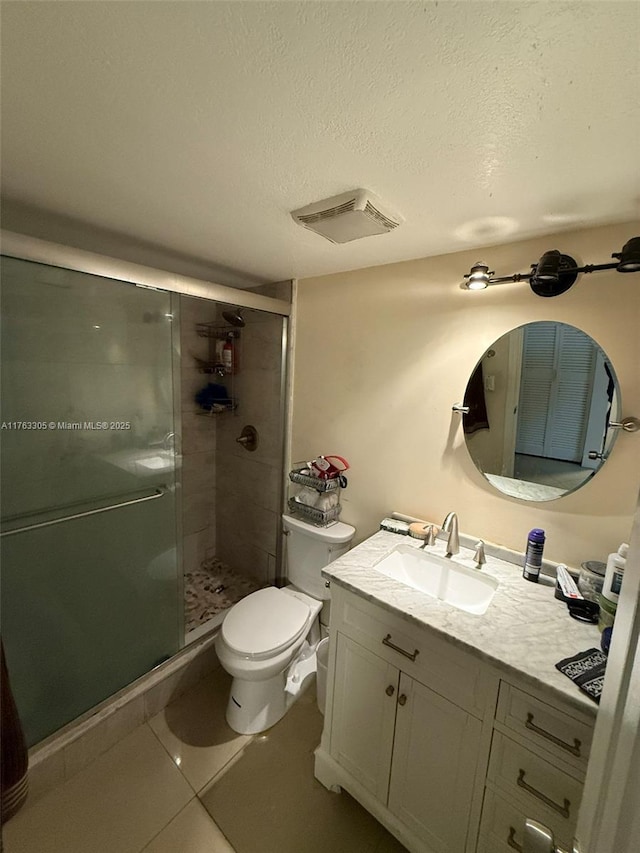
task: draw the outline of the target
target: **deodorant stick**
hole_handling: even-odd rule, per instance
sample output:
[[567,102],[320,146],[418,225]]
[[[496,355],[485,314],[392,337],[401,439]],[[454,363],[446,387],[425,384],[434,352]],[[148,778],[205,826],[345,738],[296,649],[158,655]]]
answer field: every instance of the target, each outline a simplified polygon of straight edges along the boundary
[[523,577],[527,580],[538,583],[542,562],[542,558],[545,539],[545,533],[543,529],[535,528],[530,531],[528,536],[523,573]]

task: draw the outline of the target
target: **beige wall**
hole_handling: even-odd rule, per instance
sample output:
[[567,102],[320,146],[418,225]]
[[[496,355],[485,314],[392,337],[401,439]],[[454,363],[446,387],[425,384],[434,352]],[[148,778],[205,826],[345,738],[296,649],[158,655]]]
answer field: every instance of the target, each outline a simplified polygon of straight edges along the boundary
[[110,231],[72,217],[26,204],[3,196],[0,200],[0,217],[3,229],[135,263],[233,287],[253,289],[262,284],[257,278],[215,263],[176,252],[167,247],[144,242],[126,233]]
[[457,286],[473,262],[481,258],[500,274],[526,270],[546,249],[557,248],[584,263],[604,263],[627,239],[640,233],[637,223],[565,233],[511,244],[303,280],[298,283],[293,405],[292,459],[308,459],[319,453],[343,454],[351,463],[349,486],[343,494],[343,520],[356,525],[358,542],[375,531],[381,518],[393,509],[439,522],[450,509],[458,511],[461,530],[522,551],[528,530],[537,525],[547,531],[546,557],[576,565],[588,558],[601,559],[629,535],[640,481],[640,434],[620,435],[609,461],[593,480],[577,492],[552,503],[527,503],[498,494],[476,470],[465,447],[460,418],[450,407],[462,400],[468,377],[481,354],[506,331],[527,321],[551,319],[573,324],[592,336],[610,356],[621,384],[624,415],[640,416],[640,275],[605,272],[582,276],[569,292],[553,299],[537,298],[526,284],[506,284],[478,292],[465,292]]

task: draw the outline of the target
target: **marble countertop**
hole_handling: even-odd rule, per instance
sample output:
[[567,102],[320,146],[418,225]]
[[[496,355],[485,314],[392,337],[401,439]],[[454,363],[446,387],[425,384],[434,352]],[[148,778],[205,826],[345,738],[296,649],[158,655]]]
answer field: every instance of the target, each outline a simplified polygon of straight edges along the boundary
[[[529,685],[532,693],[549,692],[581,711],[596,717],[597,707],[574,683],[555,668],[557,662],[592,647],[600,648],[600,633],[596,625],[583,623],[571,618],[564,603],[554,598],[555,580],[542,574],[538,584],[523,580],[521,566],[496,556],[500,549],[487,543],[487,562],[481,571],[498,579],[499,585],[484,615],[467,613],[383,575],[373,566],[400,544],[420,547],[421,542],[408,536],[380,531],[325,568],[322,573],[324,577],[414,624],[431,630],[441,638],[483,659],[493,666]],[[461,552],[453,559],[464,566],[473,567],[473,552],[461,544]],[[441,556],[445,556],[446,542],[438,541],[429,551]]]

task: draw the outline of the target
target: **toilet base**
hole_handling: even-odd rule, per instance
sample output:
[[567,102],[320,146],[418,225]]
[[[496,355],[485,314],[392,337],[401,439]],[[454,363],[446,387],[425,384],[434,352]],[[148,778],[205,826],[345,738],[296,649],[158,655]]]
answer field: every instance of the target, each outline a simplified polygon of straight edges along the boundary
[[306,690],[315,679],[317,670],[317,660],[314,647],[305,641],[293,661],[286,670],[271,678],[259,681],[251,681],[240,678],[233,678],[226,713],[226,721],[232,729],[241,734],[257,734],[275,725],[286,713],[292,705]]
[[290,706],[292,697],[285,692],[285,673],[280,673],[272,678],[261,681],[250,681],[234,678],[232,684],[226,712],[227,723],[236,732],[242,734],[256,734],[273,726],[283,717]]

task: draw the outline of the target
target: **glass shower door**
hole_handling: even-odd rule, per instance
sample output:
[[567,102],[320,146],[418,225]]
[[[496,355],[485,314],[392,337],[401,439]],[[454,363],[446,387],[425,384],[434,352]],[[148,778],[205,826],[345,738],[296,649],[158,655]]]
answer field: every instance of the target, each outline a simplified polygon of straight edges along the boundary
[[182,642],[182,602],[177,553],[172,346],[172,296],[83,273],[3,257],[1,303],[2,317],[1,504],[2,632],[13,690],[29,744],[34,744],[176,652]]

